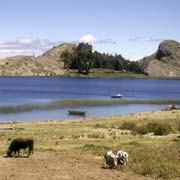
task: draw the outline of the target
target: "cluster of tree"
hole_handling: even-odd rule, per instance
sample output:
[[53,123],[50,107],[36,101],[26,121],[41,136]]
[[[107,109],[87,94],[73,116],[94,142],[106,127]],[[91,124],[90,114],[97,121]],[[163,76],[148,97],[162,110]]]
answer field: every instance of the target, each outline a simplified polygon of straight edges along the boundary
[[64,68],[69,69],[78,69],[78,72],[84,74],[89,74],[91,68],[100,68],[116,70],[123,72],[129,72],[142,74],[144,73],[142,68],[141,67],[138,62],[126,60],[125,58],[120,55],[111,55],[103,53],[100,53],[96,51],[93,52],[92,45],[85,43],[80,43],[77,47],[73,49],[73,52],[65,51],[61,54],[61,58],[63,59],[64,63]]

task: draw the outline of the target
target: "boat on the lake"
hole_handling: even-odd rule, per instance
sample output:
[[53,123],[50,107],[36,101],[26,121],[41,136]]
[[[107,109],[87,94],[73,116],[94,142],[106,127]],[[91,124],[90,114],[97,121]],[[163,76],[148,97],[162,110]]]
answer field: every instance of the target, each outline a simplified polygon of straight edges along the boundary
[[113,94],[112,93],[111,98],[122,98],[122,95],[120,94]]
[[82,111],[72,110],[68,110],[69,115],[74,115],[85,116],[86,115],[86,111]]

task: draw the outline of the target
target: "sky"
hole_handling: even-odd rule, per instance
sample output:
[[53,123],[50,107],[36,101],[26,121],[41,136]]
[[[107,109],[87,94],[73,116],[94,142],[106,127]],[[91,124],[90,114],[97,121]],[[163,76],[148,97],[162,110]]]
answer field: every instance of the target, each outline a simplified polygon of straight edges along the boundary
[[92,44],[94,50],[105,53],[114,54],[119,54],[131,60],[136,60],[152,54],[156,51],[160,42],[167,39],[172,39],[180,42],[180,25],[179,21],[180,17],[180,0],[32,0],[28,1],[22,0],[0,0],[0,57],[4,57],[18,55],[30,55],[34,54],[37,55],[41,54],[48,49],[62,43],[76,43],[83,42]]

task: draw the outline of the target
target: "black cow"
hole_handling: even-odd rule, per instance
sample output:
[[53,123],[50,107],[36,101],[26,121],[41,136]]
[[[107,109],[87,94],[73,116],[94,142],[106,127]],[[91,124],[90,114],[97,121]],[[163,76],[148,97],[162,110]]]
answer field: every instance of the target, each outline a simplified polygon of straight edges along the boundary
[[[27,156],[28,158],[30,154],[33,154],[34,146],[34,139],[32,138],[16,138],[18,139],[14,139],[11,143],[7,151],[7,157],[12,157],[12,156],[16,154],[17,151],[18,153],[18,157],[20,154],[20,149],[24,149],[29,148],[29,152]],[[12,154],[13,152],[13,155]]]

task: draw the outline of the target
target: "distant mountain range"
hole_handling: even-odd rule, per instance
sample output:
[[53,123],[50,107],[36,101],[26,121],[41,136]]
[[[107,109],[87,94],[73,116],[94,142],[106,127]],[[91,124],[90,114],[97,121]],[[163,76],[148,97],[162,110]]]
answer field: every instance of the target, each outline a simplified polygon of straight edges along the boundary
[[[66,71],[63,67],[63,62],[60,57],[63,51],[68,50],[66,51],[72,52],[73,48],[77,46],[70,44],[66,43],[55,47],[47,51],[41,55],[37,57],[31,56],[17,56],[0,59],[0,76],[60,76],[66,73]],[[145,57],[141,60],[137,61],[140,63],[141,67],[144,71],[149,77],[162,78],[180,78],[180,43],[172,40],[167,40],[160,43],[158,50],[153,54],[151,56]]]

